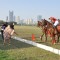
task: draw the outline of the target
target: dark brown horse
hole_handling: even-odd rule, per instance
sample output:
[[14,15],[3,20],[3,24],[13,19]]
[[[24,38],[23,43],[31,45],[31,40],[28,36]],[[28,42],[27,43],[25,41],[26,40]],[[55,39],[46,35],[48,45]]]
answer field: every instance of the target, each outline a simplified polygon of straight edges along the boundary
[[[49,33],[50,37],[51,35],[52,41],[59,42],[60,30],[59,31],[60,24],[58,27],[57,25],[57,30],[54,29],[53,24],[48,21],[44,19],[44,20],[41,21],[43,22],[38,21],[38,26],[41,26],[42,28],[43,35],[42,33],[41,37],[41,41],[44,34],[45,34],[46,39],[44,40],[47,41],[47,35],[49,31]],[[57,32],[57,33],[56,34],[56,32]]]
[[48,29],[47,25],[47,21],[44,19],[41,20],[43,21],[38,21],[38,27],[41,27],[42,29],[42,34],[40,38],[41,38],[41,42],[43,37],[45,34],[45,41],[47,41],[47,27]]
[[57,34],[57,42],[59,42],[60,32],[60,24],[58,24],[56,28],[57,32],[56,36]]

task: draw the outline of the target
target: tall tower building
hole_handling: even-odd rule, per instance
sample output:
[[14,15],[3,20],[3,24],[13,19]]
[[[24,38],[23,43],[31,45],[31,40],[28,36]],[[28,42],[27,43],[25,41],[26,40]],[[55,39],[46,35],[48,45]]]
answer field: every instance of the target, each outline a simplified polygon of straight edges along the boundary
[[13,11],[9,11],[9,22],[13,22]]

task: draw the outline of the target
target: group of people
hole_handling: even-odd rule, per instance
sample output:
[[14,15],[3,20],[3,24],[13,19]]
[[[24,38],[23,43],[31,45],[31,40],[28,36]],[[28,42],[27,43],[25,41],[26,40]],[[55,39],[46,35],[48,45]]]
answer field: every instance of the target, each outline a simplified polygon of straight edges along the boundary
[[13,34],[14,32],[15,34],[14,29],[14,24],[12,22],[9,26],[8,23],[4,23],[1,27],[1,32],[2,38],[4,42],[3,41],[4,46],[8,41],[8,44],[10,44],[10,39]]

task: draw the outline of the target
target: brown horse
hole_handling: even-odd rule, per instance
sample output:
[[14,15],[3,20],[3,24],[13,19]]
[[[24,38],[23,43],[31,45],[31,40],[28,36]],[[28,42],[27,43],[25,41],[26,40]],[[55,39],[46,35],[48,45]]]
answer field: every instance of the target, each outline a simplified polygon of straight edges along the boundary
[[59,24],[55,27],[52,26],[54,25],[48,22],[47,25],[49,28],[48,30],[51,30],[48,32],[52,33],[50,34],[52,37],[52,41],[55,41],[57,44],[59,42],[60,32],[60,20],[58,20]]
[[48,29],[47,25],[47,21],[44,19],[41,20],[43,21],[38,21],[38,27],[41,27],[42,29],[41,42],[43,37],[45,34],[45,41],[47,41],[47,27]]
[[[52,39],[52,43],[54,41],[55,42],[59,42],[60,30],[59,31],[58,27],[60,27],[60,26],[57,26],[57,32],[53,27],[53,24],[44,19],[44,20],[41,21],[43,22],[38,21],[38,26],[41,26],[42,28],[43,35],[42,33],[41,37],[41,41],[43,36],[45,33],[46,40],[44,41],[47,41],[47,34],[49,31],[49,35],[50,35]],[[56,32],[58,33],[55,33]]]
[[60,20],[59,23],[56,27],[57,32],[56,36],[57,34],[57,42],[59,42],[60,32]]

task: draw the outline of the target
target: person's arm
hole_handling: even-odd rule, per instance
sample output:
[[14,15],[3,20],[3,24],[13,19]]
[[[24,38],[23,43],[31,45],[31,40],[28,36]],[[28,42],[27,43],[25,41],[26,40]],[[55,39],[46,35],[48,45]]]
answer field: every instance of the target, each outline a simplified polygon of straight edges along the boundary
[[18,35],[15,31],[13,32],[17,35]]

